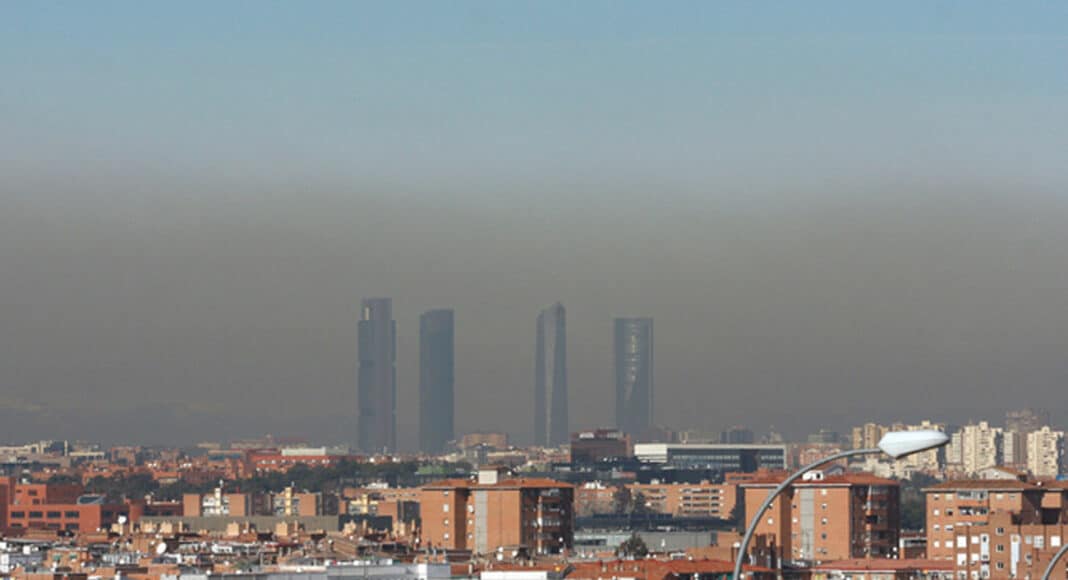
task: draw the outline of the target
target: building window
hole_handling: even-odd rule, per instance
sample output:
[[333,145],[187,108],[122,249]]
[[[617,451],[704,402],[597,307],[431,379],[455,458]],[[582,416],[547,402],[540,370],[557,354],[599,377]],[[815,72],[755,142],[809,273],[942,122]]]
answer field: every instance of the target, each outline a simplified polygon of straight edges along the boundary
[[78,511],[66,511],[64,517],[68,519],[76,519],[80,518],[80,512]]
[[1005,568],[1005,563],[1000,561],[996,563],[996,565],[997,569],[1002,570]]
[[1003,544],[997,544],[995,549],[996,549],[997,552],[1004,552],[1005,550],[1005,548]]
[[29,512],[29,517],[32,518],[42,518],[43,516],[42,512],[38,511],[33,511]]
[[1005,528],[1001,527],[997,527],[995,530],[995,534],[999,536],[1001,536],[1005,534]]
[[57,511],[48,511],[46,516],[50,519],[57,519],[61,517],[61,512]]
[[25,512],[23,511],[14,511],[9,514],[13,518],[25,518]]
[[65,524],[64,529],[70,531],[78,531],[80,527],[81,526],[77,523],[69,523]]

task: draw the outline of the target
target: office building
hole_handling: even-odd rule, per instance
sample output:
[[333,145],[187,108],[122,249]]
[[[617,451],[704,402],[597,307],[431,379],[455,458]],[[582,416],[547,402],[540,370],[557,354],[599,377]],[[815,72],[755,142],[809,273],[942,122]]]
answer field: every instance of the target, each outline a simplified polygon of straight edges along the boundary
[[570,435],[568,413],[568,392],[566,362],[566,313],[562,304],[556,303],[540,312],[537,318],[535,387],[535,425],[534,432],[536,445],[556,446],[568,443]]
[[733,426],[724,430],[720,433],[719,442],[725,444],[752,444],[755,440],[754,434],[752,430],[743,426]]
[[677,444],[643,443],[634,445],[634,456],[643,463],[659,464],[676,469],[689,470],[717,470],[723,472],[754,472],[759,469],[782,470],[787,468],[788,455],[786,445],[760,444]]
[[358,380],[359,432],[358,443],[361,450],[370,453],[393,451],[396,447],[396,378],[395,363],[396,341],[396,326],[392,316],[392,303],[390,298],[364,299],[361,304],[361,316],[358,326]]
[[630,438],[622,432],[617,430],[599,429],[597,430],[585,431],[572,434],[570,445],[570,459],[573,464],[596,464],[603,461],[630,457]]
[[446,443],[454,439],[454,314],[450,308],[426,311],[420,317],[420,447],[423,452],[438,454],[444,451]]
[[653,322],[651,318],[615,318],[614,323],[614,358],[616,393],[616,427],[632,437],[639,437],[652,425],[654,386],[653,361]]

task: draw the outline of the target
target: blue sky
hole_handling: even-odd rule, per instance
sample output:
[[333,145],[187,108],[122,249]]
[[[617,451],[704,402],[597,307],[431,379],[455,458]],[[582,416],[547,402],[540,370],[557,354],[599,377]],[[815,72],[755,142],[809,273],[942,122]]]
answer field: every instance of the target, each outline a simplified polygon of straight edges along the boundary
[[170,170],[331,176],[469,188],[473,179],[527,179],[555,171],[597,181],[605,175],[690,182],[767,177],[770,162],[784,178],[816,179],[831,172],[863,177],[873,172],[945,175],[966,171],[1045,182],[1065,176],[1060,154],[1068,139],[1068,7],[1059,2],[813,2],[310,2],[145,3],[8,2],[0,10],[0,120],[5,128],[0,150],[16,168]]

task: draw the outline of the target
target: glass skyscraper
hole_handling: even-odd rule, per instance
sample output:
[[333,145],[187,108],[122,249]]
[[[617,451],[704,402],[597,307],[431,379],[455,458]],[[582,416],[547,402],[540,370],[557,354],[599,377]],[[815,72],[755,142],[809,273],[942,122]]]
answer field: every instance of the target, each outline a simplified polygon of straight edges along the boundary
[[615,318],[614,323],[614,357],[616,392],[616,427],[633,437],[638,436],[652,425],[654,384],[653,383],[653,320],[649,318]]
[[425,312],[420,316],[420,446],[422,451],[435,454],[443,451],[447,442],[454,439],[454,312],[450,309],[438,309]]
[[395,370],[396,326],[392,316],[392,304],[389,298],[362,299],[360,320],[358,324],[358,444],[361,450],[368,453],[385,451],[390,452],[396,450],[396,375]]
[[540,312],[537,319],[536,359],[535,382],[535,444],[553,446],[569,443],[570,437],[568,415],[568,396],[566,362],[566,319],[564,307],[558,302]]

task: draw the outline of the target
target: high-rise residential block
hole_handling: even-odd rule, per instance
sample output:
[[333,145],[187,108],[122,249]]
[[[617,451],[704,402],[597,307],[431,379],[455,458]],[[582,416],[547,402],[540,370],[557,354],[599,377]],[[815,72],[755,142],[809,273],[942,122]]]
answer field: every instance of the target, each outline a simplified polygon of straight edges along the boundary
[[374,298],[361,301],[361,315],[358,325],[358,404],[359,408],[358,429],[358,442],[360,449],[366,452],[394,451],[396,447],[396,377],[395,364],[396,342],[396,326],[392,316],[392,301],[388,298]]
[[999,465],[1001,460],[1002,441],[1003,429],[990,426],[988,422],[982,421],[976,424],[967,425],[961,428],[960,436],[961,467],[965,473],[974,474],[985,468]]
[[651,426],[654,406],[653,343],[653,322],[651,318],[615,318],[614,323],[614,352],[616,411],[616,427],[633,437],[638,437]]
[[566,315],[564,307],[559,302],[539,312],[537,319],[535,386],[535,444],[553,446],[566,444],[570,437],[568,413],[568,394],[566,360]]
[[454,439],[454,314],[452,309],[438,309],[424,312],[420,318],[420,445],[422,452],[439,453],[443,451],[447,442]]
[[1059,476],[1063,456],[1065,435],[1063,431],[1053,430],[1048,426],[1044,426],[1040,429],[1032,431],[1027,435],[1027,466],[1032,475],[1039,477],[1053,478]]
[[1049,424],[1050,417],[1048,412],[1043,410],[1026,409],[1006,411],[1005,420],[1005,430],[1025,434],[1039,429],[1043,426]]
[[869,449],[877,447],[880,440],[888,431],[888,427],[874,423],[867,423],[861,426],[857,426],[852,429],[852,445],[854,449]]
[[1003,451],[1004,464],[1021,469],[1027,469],[1029,463],[1027,454],[1028,442],[1028,436],[1031,432],[1036,431],[1049,424],[1049,412],[1042,410],[1025,409],[1006,411],[1005,420]]

